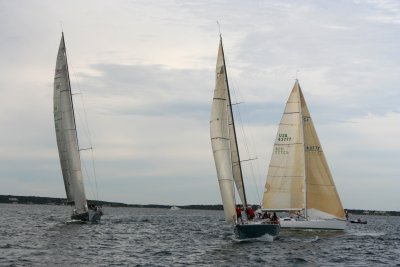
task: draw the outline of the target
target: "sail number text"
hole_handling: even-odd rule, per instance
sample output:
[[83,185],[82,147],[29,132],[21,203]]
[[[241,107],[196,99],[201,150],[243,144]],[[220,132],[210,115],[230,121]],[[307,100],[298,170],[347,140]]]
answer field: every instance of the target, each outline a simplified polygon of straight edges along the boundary
[[274,153],[276,154],[287,155],[289,154],[289,151],[285,150],[285,148],[281,147],[275,147]]
[[319,146],[306,146],[305,149],[306,151],[313,152],[319,152],[321,151],[321,147]]
[[277,140],[278,141],[291,141],[292,137],[288,136],[287,133],[278,133]]

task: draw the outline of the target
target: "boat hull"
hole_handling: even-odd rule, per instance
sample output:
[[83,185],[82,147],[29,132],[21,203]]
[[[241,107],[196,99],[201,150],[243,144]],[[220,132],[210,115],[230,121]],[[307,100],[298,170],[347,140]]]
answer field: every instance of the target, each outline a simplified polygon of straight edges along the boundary
[[311,220],[313,219],[305,220],[298,220],[294,219],[288,220],[282,219],[280,222],[282,230],[283,229],[304,230],[308,229],[311,230],[344,230],[346,227],[346,221],[338,220]]
[[269,235],[275,237],[279,235],[280,229],[280,225],[278,224],[253,224],[249,223],[251,224],[239,224],[234,227],[234,231],[236,238],[241,239],[253,238],[257,238],[265,235]]
[[89,211],[84,213],[78,214],[73,214],[71,217],[72,220],[80,221],[85,222],[96,223],[100,221],[102,214],[103,214],[101,210],[95,211],[89,210]]

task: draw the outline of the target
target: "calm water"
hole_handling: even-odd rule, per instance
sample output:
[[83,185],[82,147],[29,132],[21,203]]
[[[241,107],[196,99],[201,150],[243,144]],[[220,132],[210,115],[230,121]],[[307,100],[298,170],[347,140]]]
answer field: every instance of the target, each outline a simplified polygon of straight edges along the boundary
[[280,237],[272,242],[269,238],[245,242],[237,242],[233,239],[232,230],[224,224],[222,211],[208,211],[186,210],[173,211],[160,209],[116,208],[104,208],[105,214],[100,224],[95,225],[66,223],[71,211],[69,207],[40,205],[28,205],[0,204],[0,266],[134,266],[183,266],[187,265],[206,266],[400,266],[400,217],[364,216],[359,218],[369,220],[367,225],[350,225],[347,231],[339,233],[313,232],[282,232]]

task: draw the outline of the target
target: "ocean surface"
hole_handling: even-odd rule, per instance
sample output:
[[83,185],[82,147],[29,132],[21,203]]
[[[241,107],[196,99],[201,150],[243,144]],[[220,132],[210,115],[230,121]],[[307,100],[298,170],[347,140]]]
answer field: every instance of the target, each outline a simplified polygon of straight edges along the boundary
[[173,211],[162,209],[134,208],[104,208],[105,213],[100,224],[80,224],[68,223],[71,211],[70,207],[62,206],[40,205],[0,204],[0,266],[217,266],[400,266],[400,217],[374,216],[356,216],[369,221],[366,225],[350,224],[345,232],[282,231],[280,237],[274,240],[267,237],[251,241],[239,242],[234,239],[232,229],[224,223],[223,211],[184,210]]

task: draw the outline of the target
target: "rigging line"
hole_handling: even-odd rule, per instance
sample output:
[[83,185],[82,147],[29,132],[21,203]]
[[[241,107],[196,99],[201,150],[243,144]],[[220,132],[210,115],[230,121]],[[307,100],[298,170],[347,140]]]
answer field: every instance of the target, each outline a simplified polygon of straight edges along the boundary
[[[250,151],[249,146],[247,141],[248,139],[245,131],[243,126],[242,117],[241,113],[239,108],[237,108],[238,113],[241,126],[241,130],[244,137],[244,144],[246,151],[250,158]],[[258,199],[259,203],[261,203],[261,200],[258,188],[260,188],[259,187],[254,170],[253,165],[251,160],[250,163],[250,168],[253,180],[256,186],[256,192]],[[256,157],[257,159],[257,154]]]
[[[87,115],[85,106],[84,101],[85,103],[84,98],[79,81],[80,80],[76,80],[77,87],[80,93],[78,94],[80,95],[82,100],[81,102],[84,114],[84,118],[83,120],[79,111],[77,112],[80,119],[82,121],[83,131],[88,139],[92,152],[92,166],[96,189],[95,188],[96,194],[92,194],[97,198],[98,201],[98,191],[97,178],[95,166],[94,161],[94,157],[93,146],[89,124],[87,119]],[[76,73],[73,65],[71,61],[71,59],[68,64],[71,65],[72,73]],[[66,56],[70,59],[70,58],[65,48],[65,50]],[[90,176],[87,176],[90,184],[91,187]],[[91,190],[93,190],[92,187]]]
[[[238,113],[240,127],[244,141],[243,139],[243,143],[245,147],[246,152],[250,158],[250,150],[247,141],[247,136],[244,130],[242,117],[241,114],[239,107],[239,105],[236,106],[238,106],[237,111],[237,115]],[[254,184],[255,184],[257,189],[255,190],[258,198],[259,203],[261,203],[260,193],[258,188],[259,188],[255,173],[254,172],[253,164],[251,162],[250,164],[251,174]],[[236,89],[237,86],[232,86],[232,88],[231,88],[234,94],[236,104],[237,103],[242,103],[238,101],[237,100],[237,94],[239,93]],[[231,82],[232,80],[235,84],[236,83],[234,78],[233,80],[231,76]],[[229,65],[229,59],[227,65]]]
[[[99,200],[99,196],[97,178],[97,174],[95,165],[94,154],[94,150],[92,140],[91,141],[90,129],[88,126],[88,121],[86,116],[85,115],[85,120],[82,120],[81,115],[78,111],[79,118],[80,116],[81,121],[85,122],[87,127],[86,129],[87,131],[86,133],[89,140],[90,148],[80,150],[91,150],[91,163],[93,171],[93,175],[95,187],[95,193],[93,193],[95,200]],[[91,189],[93,192],[92,184],[90,180],[91,176],[87,175],[88,179],[90,183]],[[84,106],[83,102],[85,101],[82,101],[82,105]],[[86,115],[85,111],[84,114]]]
[[[83,119],[80,116],[82,123],[83,128],[86,136],[87,137],[91,147],[93,147],[92,142],[92,140],[89,125],[88,123],[86,110],[84,98],[84,94],[83,94],[79,80],[80,79],[73,80],[75,84],[76,82],[76,86],[79,91],[79,93],[73,93],[71,92],[72,95],[80,95],[81,97],[81,103],[83,110],[84,114]],[[72,72],[76,77],[76,72],[70,56],[68,54],[67,56],[69,59],[69,64],[68,64],[71,68]],[[79,109],[77,112],[80,113]],[[67,55],[67,50],[66,53]]]
[[[250,138],[248,138],[245,130],[244,129],[242,115],[242,111],[241,113],[240,109],[238,105],[237,111],[239,116],[239,120],[241,121],[242,133],[244,137],[244,141],[245,147],[249,157],[251,156],[250,150],[249,146],[248,141],[252,142],[251,147],[254,148],[255,159],[258,159],[256,148],[254,144],[254,138],[251,129],[247,129],[250,133]],[[257,169],[257,173],[255,175],[254,170],[254,166],[252,162],[250,162],[250,166],[253,180],[256,186],[256,191],[255,189],[260,205],[261,203],[260,193],[259,190],[261,189],[258,184],[259,181],[258,181],[256,177],[261,177],[260,172],[258,161],[255,164]]]
[[[259,160],[254,162],[250,162],[252,177],[256,186],[256,189],[255,189],[260,207],[261,205],[261,197],[263,189],[263,188],[264,187],[259,185],[263,183],[259,180],[263,177],[261,174]],[[251,153],[250,152],[250,146],[253,150],[253,152],[255,159],[258,159],[257,147],[254,142],[254,135],[250,128],[247,129],[247,133],[243,127],[243,135],[246,136],[246,142],[245,144],[250,158]],[[238,107],[238,111],[241,121],[242,119],[242,113]]]
[[[93,197],[95,197],[95,195],[93,191],[93,187],[91,183],[91,179],[86,179],[89,183],[89,185],[90,191]],[[87,169],[85,161],[82,161],[83,168],[85,172],[86,176],[87,177],[89,178],[90,177],[88,172]]]
[[99,200],[99,193],[97,179],[96,169],[95,166],[94,153],[93,149],[91,149],[92,157],[92,164],[94,173],[94,177],[96,190],[96,200]]
[[[220,35],[220,42],[222,55],[223,65],[223,69],[225,74],[224,77],[226,88],[227,100],[228,116],[227,118],[229,123],[229,119],[231,119],[232,125],[232,127],[228,127],[228,132],[231,128],[232,130],[232,135],[234,140],[234,144],[230,143],[231,147],[233,145],[237,155],[236,156],[240,161],[240,157],[238,143],[237,139],[233,113],[232,106],[231,104],[232,100],[230,94],[229,84],[228,79],[227,72],[227,68],[226,64],[224,51],[222,43],[222,38]],[[247,206],[247,201],[245,189],[245,184],[244,184],[242,168],[240,164],[239,163],[238,170],[239,168],[241,186],[242,196],[242,201],[245,206]],[[232,151],[234,150],[231,150],[231,158],[232,156]],[[238,191],[240,190],[237,187]]]
[[80,95],[81,99],[81,103],[83,111],[83,118],[82,118],[79,110],[78,113],[80,117],[81,123],[82,121],[83,130],[88,140],[91,147],[93,147],[91,135],[89,126],[87,116],[86,110],[84,102],[84,97],[81,88],[79,84],[79,81],[77,81],[77,86],[79,91],[80,91],[79,93],[75,93],[76,95]]
[[[78,110],[74,110],[74,112],[78,113],[79,118],[82,123],[81,127],[86,136],[89,140],[90,146],[93,147],[92,143],[91,145],[91,140],[90,136],[88,132],[87,126],[85,124],[85,120],[83,120],[80,114],[80,111]],[[84,107],[83,95],[80,85],[79,80],[76,79],[74,82],[79,91],[79,93],[72,93],[71,91],[71,95],[81,95],[82,101],[81,105]],[[68,64],[68,68],[69,66],[72,72],[74,76],[76,72],[70,56],[69,55],[66,49],[65,48],[65,53],[67,58],[69,58]],[[70,86],[71,88],[73,87],[71,86]],[[86,110],[84,108],[82,109]],[[80,130],[82,129],[78,129]],[[86,123],[87,125],[87,122]]]
[[94,152],[92,138],[90,129],[87,117],[87,115],[84,98],[81,88],[78,80],[78,86],[80,93],[81,91],[82,104],[84,115],[84,120],[83,120],[86,127],[87,133],[87,137],[88,137],[91,148],[91,157],[93,172],[95,187],[95,193],[97,193],[93,196],[97,199],[95,200],[99,200],[99,196],[97,179],[97,175],[94,157]]

